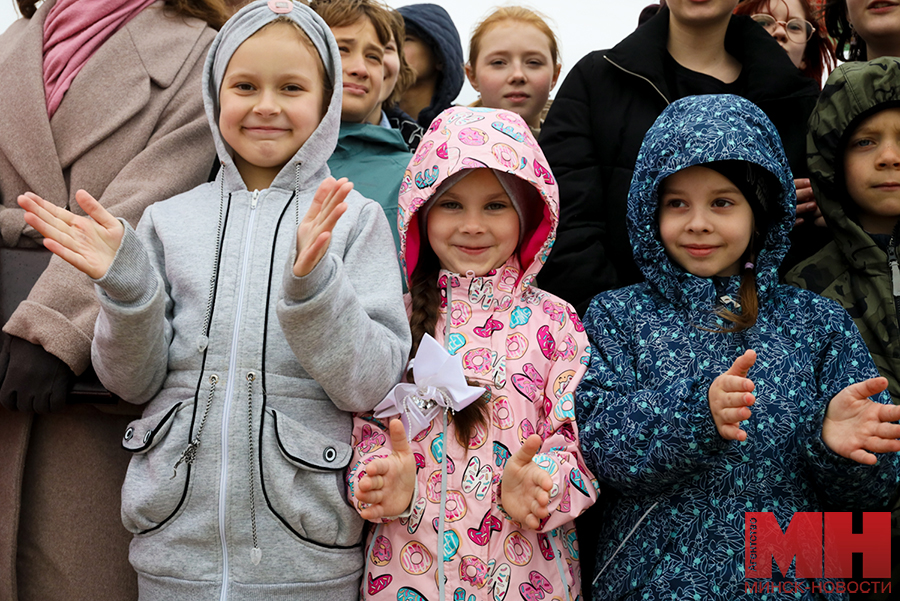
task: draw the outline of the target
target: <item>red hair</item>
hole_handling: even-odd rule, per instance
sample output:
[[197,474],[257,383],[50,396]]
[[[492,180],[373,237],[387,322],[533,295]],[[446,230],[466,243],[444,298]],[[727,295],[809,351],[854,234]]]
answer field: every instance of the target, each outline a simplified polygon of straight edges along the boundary
[[[826,71],[829,72],[836,66],[835,49],[834,43],[829,36],[822,18],[821,11],[813,9],[810,0],[798,0],[803,7],[804,13],[803,17],[814,25],[816,29],[806,46],[804,53],[805,67],[800,70],[803,74],[813,79],[820,84]],[[743,0],[735,9],[734,14],[750,15],[762,13],[769,14],[769,8],[773,2],[781,2],[785,0]]]

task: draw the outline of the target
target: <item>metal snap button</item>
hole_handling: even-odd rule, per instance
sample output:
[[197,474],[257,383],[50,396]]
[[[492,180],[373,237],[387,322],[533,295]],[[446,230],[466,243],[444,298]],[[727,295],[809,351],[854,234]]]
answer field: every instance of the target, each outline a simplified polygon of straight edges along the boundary
[[134,432],[134,428],[132,427],[128,427],[124,435],[124,440],[128,441],[132,439]]
[[323,453],[323,457],[326,462],[334,462],[337,456],[336,450],[332,447],[327,447]]

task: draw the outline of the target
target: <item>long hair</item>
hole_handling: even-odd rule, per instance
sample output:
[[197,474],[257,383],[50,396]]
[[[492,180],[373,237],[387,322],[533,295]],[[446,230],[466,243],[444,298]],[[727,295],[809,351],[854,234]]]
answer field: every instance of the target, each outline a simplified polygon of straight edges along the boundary
[[477,25],[473,31],[470,42],[468,63],[474,75],[476,71],[477,59],[480,53],[482,39],[491,28],[505,21],[512,21],[534,26],[547,37],[552,61],[554,68],[559,64],[559,47],[558,38],[548,24],[545,17],[536,11],[520,6],[498,7]]
[[[732,323],[730,327],[713,330],[722,333],[736,333],[751,328],[757,321],[759,309],[758,294],[754,267],[741,266],[741,283],[739,289],[740,306],[741,312],[737,313],[725,308],[718,309],[717,314],[724,319]],[[753,233],[748,249],[745,263],[755,264],[759,253],[757,246],[757,240],[765,237]]]
[[[802,6],[804,11],[803,17],[814,25],[816,29],[806,46],[803,57],[806,63],[800,72],[821,84],[824,73],[831,71],[836,65],[834,41],[828,36],[831,27],[827,27],[820,11],[814,10],[810,0],[798,0]],[[751,15],[761,13],[768,13],[768,9],[772,2],[779,2],[783,0],[743,0],[735,9],[734,14]]]
[[[435,335],[435,330],[439,315],[442,296],[438,285],[439,263],[436,255],[429,245],[423,243],[416,267],[410,277],[409,290],[411,303],[410,316],[410,327],[412,335],[412,346],[409,357],[415,356],[424,334]],[[459,412],[454,414],[453,419],[455,425],[457,440],[463,448],[468,448],[469,441],[476,433],[479,426],[486,427],[489,423],[489,404],[478,399]],[[447,307],[447,319],[449,319],[450,307]]]
[[855,35],[847,15],[846,0],[826,0],[823,15],[823,19],[828,32],[834,39],[836,44],[836,55],[842,61],[867,61],[867,48],[865,42],[859,34]]
[[[220,29],[229,16],[224,0],[165,0],[165,9],[171,13],[186,17],[193,17],[203,21],[216,30]],[[18,7],[23,17],[30,18],[35,14],[38,4],[43,0],[17,0]]]

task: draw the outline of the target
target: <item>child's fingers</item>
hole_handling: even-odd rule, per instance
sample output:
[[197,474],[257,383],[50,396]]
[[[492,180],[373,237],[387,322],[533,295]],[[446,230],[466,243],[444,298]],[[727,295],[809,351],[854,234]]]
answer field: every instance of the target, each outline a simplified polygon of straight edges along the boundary
[[719,409],[726,408],[732,408],[749,406],[755,403],[755,397],[748,392],[720,392],[716,397],[715,402]]
[[726,408],[719,411],[719,418],[723,424],[737,424],[750,418],[752,413],[748,407],[740,407],[738,408]]
[[900,451],[900,441],[895,438],[874,436],[868,438],[866,442],[862,445],[864,449],[873,453],[892,453]]
[[888,385],[887,379],[883,377],[877,377],[850,385],[843,390],[847,392],[857,399],[864,399],[878,394],[886,389]]
[[402,454],[410,452],[409,442],[402,422],[400,419],[393,419],[389,425],[389,431],[393,449],[397,453]]
[[747,435],[741,428],[733,423],[724,423],[718,426],[718,430],[721,437],[726,440],[731,440],[742,441],[746,439]]
[[755,389],[755,384],[748,378],[736,375],[730,375],[724,374],[718,378],[717,378],[719,386],[724,393],[748,393]]
[[892,405],[879,405],[878,412],[878,418],[883,422],[891,422],[900,421],[900,405]]
[[302,221],[307,221],[316,217],[327,198],[329,197],[336,183],[335,179],[330,176],[322,181],[314,194],[310,207],[307,211]]
[[728,375],[735,375],[745,379],[749,371],[755,363],[757,356],[755,351],[749,348],[745,353],[736,359],[726,373]]
[[[35,217],[48,226],[54,229],[59,230],[68,226],[71,221],[71,214],[47,201],[32,193],[29,192],[18,197],[17,202],[26,211],[26,222],[28,219],[29,214]],[[40,223],[36,226],[33,221],[28,223],[40,231]]]
[[[359,484],[359,490],[362,492],[372,494],[383,489],[385,480],[383,476],[379,474],[369,474],[367,471],[367,475],[360,479]],[[370,497],[366,502],[374,502]]]
[[540,449],[542,442],[542,440],[540,436],[536,434],[531,434],[524,442],[524,443],[517,454],[522,465],[524,465],[531,461]]
[[79,189],[76,193],[75,199],[79,205],[94,221],[107,230],[115,229],[119,224],[117,219],[111,214],[91,195],[83,189]]
[[545,491],[549,492],[552,488],[552,479],[546,471],[537,466],[537,469],[533,471],[532,481],[536,488],[536,490]]
[[863,449],[858,449],[850,453],[850,459],[862,464],[869,465],[873,465],[877,463],[877,459],[876,456],[868,452]]
[[319,226],[320,231],[326,231],[330,232],[334,230],[335,225],[342,215],[347,211],[348,207],[346,203],[341,202],[333,207]]

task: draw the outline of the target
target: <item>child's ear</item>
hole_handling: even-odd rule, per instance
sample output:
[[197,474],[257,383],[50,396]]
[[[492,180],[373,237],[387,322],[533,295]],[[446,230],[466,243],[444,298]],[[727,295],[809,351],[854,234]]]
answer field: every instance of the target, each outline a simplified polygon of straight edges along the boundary
[[[464,67],[466,76],[471,86],[478,92],[478,86],[475,77],[475,72],[470,63],[467,62]],[[554,81],[555,84],[555,78]]]
[[561,64],[557,63],[555,67],[554,73],[551,85],[551,90],[554,89],[557,83],[559,76],[561,72]]

